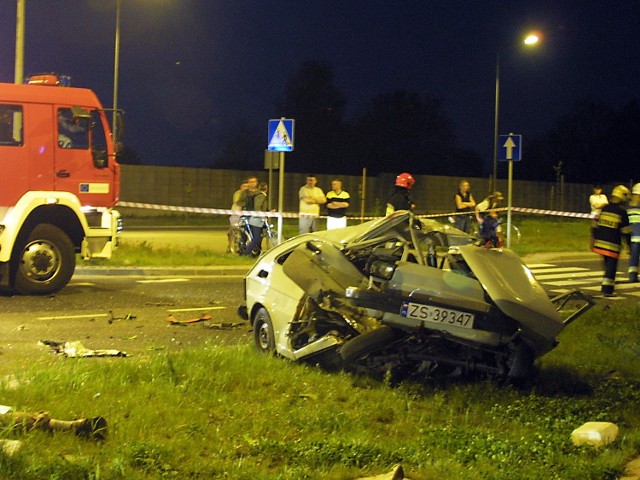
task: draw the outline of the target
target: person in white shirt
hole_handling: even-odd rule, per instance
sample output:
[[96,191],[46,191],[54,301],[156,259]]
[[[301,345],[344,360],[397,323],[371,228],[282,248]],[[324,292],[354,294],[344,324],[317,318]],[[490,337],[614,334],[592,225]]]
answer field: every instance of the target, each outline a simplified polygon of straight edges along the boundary
[[591,224],[590,247],[591,249],[593,246],[593,232],[597,225],[598,216],[599,216],[602,209],[605,206],[609,203],[606,195],[602,193],[602,187],[597,184],[593,186],[593,193],[589,196],[590,210],[592,220]]
[[339,179],[334,179],[331,184],[332,188],[326,195],[327,202],[326,205],[328,215],[327,220],[327,230],[347,227],[347,222],[346,211],[350,203],[350,194],[342,189],[342,181]]
[[317,220],[320,213],[320,206],[326,203],[326,198],[323,191],[317,185],[317,178],[314,174],[309,174],[306,179],[306,183],[299,190],[299,211],[300,215],[299,220],[299,234],[308,233],[317,231]]

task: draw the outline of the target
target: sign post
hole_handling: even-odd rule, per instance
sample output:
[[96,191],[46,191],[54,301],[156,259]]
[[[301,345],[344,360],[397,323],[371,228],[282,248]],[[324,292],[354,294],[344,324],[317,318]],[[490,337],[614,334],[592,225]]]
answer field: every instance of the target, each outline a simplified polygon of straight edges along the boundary
[[278,209],[280,215],[278,218],[278,243],[282,242],[282,234],[284,186],[285,158],[283,153],[293,151],[294,145],[294,120],[282,118],[269,120],[268,127],[268,145],[267,150],[275,152],[280,152],[279,169]]
[[513,167],[513,161],[521,161],[522,157],[522,135],[515,135],[511,133],[508,135],[503,135],[499,136],[499,160],[509,162],[508,167],[508,180],[507,203],[507,248],[510,248],[511,242],[511,224],[512,202]]

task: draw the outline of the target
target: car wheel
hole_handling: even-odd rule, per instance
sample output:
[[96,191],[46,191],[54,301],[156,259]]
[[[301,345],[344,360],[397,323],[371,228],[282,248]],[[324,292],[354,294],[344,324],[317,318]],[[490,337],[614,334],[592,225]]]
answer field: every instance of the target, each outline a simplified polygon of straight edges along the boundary
[[395,339],[395,334],[392,328],[385,326],[381,327],[358,335],[344,343],[340,349],[340,355],[345,364],[356,361],[368,354],[372,353],[385,347]]
[[12,286],[18,293],[30,295],[40,295],[54,293],[62,289],[70,281],[75,269],[75,249],[69,237],[59,228],[50,224],[39,224],[31,232],[25,240],[17,242],[12,255],[13,279]]
[[259,352],[266,354],[271,354],[275,353],[275,337],[272,322],[268,313],[265,308],[260,308],[255,313],[253,321],[253,331],[254,345]]

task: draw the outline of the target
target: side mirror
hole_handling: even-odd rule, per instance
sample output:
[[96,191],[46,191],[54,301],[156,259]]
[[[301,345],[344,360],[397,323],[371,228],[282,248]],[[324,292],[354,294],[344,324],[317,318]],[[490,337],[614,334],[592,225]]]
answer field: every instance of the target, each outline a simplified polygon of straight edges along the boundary
[[108,164],[108,159],[107,152],[102,150],[93,150],[92,154],[93,156],[93,162],[95,167],[101,169],[107,168]]

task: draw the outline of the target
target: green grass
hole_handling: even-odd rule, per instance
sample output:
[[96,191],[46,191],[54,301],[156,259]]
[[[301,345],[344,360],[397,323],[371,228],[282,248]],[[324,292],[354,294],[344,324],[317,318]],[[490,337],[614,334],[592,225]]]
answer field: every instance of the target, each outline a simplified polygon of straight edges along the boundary
[[[514,215],[511,222],[517,226],[521,234],[520,240],[516,245],[514,233],[512,240],[512,249],[520,255],[549,252],[573,252],[588,251],[588,245],[590,222],[584,219],[570,219],[529,215]],[[179,266],[183,265],[200,266],[250,265],[254,260],[230,254],[219,254],[206,249],[179,249],[155,246],[147,242],[124,243],[115,252],[110,260],[79,261],[83,265],[112,266]],[[211,226],[212,222],[211,217],[201,216],[176,215],[168,217],[134,217],[127,220],[126,225],[132,226],[201,225]],[[283,237],[288,238],[297,235],[297,219],[286,219],[283,228]],[[219,223],[220,226],[226,227],[228,223]],[[223,220],[227,222],[226,216]]]
[[[634,306],[596,307],[563,331],[560,346],[542,359],[539,374],[531,388],[522,391],[484,379],[390,386],[386,383],[261,356],[248,345],[222,347],[213,345],[177,353],[149,352],[143,356],[112,359],[67,359],[46,354],[26,360],[14,370],[20,383],[17,389],[0,388],[1,402],[25,411],[45,410],[60,419],[101,415],[109,422],[109,435],[103,443],[79,439],[68,433],[49,434],[0,428],[0,438],[21,439],[24,447],[12,458],[0,454],[0,479],[123,479],[182,478],[277,479],[349,479],[388,472],[394,464],[401,463],[407,476],[415,480],[439,478],[492,479],[610,479],[619,477],[626,462],[640,450],[640,350],[635,340],[640,324],[640,306]],[[618,440],[605,448],[572,446],[570,432],[587,421],[612,421],[621,428]]]
[[[521,238],[518,244],[512,249],[520,255],[550,252],[589,252],[590,220],[556,217],[550,217],[529,215],[525,216],[515,214],[511,222],[520,230]],[[512,233],[512,242],[514,237]],[[506,219],[504,225],[506,226]]]

